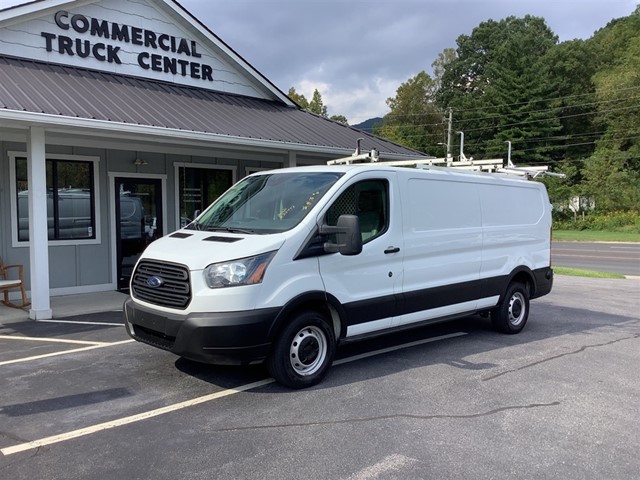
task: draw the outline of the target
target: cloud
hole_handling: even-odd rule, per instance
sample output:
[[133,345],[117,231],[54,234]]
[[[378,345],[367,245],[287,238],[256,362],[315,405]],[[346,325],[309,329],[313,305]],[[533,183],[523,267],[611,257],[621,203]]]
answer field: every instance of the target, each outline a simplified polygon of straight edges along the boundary
[[[456,40],[460,34],[470,34],[476,26],[489,19],[498,20],[511,16],[521,17],[527,14],[543,17],[561,41],[577,38],[587,38],[614,18],[625,16],[633,12],[638,0],[226,0],[179,0],[182,5],[233,49],[284,92],[292,86],[309,98],[317,87],[330,113],[345,115],[351,123],[357,123],[371,117],[384,115],[388,110],[385,102],[401,84],[423,70],[431,75],[431,64],[445,48],[456,47]],[[0,8],[25,2],[25,0],[0,0]]]
[[309,98],[315,87],[319,90],[330,114],[344,114],[353,124],[374,116],[383,116],[388,110],[384,100],[394,95],[398,86],[422,70],[431,73],[431,64],[445,47],[456,47],[457,36],[470,33],[480,23],[489,19],[499,20],[512,15],[520,17],[529,14],[543,17],[561,41],[576,38],[587,38],[614,18],[628,15],[635,9],[635,0],[421,0],[217,0],[213,9],[209,0],[182,0],[182,4],[256,68],[285,92],[292,86]]

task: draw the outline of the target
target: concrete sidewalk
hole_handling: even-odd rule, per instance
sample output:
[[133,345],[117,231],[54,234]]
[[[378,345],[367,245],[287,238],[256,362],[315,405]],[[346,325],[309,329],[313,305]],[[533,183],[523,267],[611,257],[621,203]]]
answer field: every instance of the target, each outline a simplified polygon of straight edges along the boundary
[[[53,314],[53,318],[57,319],[84,314],[105,312],[110,311],[122,311],[123,304],[128,295],[115,291],[110,291],[106,292],[101,292],[50,297],[51,307]],[[29,319],[29,306],[25,309],[10,308],[0,303],[0,326],[20,322],[34,321]]]

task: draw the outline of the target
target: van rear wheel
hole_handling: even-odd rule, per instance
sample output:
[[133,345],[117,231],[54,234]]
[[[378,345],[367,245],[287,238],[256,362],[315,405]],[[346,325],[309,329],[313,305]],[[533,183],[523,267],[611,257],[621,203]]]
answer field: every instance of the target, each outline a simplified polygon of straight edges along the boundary
[[511,334],[519,333],[524,327],[528,319],[529,311],[529,292],[525,284],[516,282],[509,285],[503,303],[491,311],[491,318],[494,328],[504,333]]
[[267,360],[267,366],[272,376],[282,385],[295,389],[305,388],[319,383],[325,376],[332,363],[336,347],[334,332],[323,315],[311,311],[299,314],[291,321],[276,340],[272,351]]

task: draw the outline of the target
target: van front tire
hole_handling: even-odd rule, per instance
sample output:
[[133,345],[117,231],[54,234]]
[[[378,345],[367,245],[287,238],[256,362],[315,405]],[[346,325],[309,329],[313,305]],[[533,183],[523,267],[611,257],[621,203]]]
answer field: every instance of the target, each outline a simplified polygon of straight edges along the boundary
[[529,292],[525,284],[519,283],[511,283],[508,288],[503,303],[491,311],[491,320],[493,325],[497,330],[507,334],[515,334],[520,332],[524,327],[528,319],[529,311]]
[[290,388],[298,389],[309,387],[318,383],[325,377],[335,355],[336,343],[333,331],[326,319],[319,313],[310,311],[299,314],[286,326],[275,341],[273,349],[267,360],[267,366],[271,375],[281,384]]

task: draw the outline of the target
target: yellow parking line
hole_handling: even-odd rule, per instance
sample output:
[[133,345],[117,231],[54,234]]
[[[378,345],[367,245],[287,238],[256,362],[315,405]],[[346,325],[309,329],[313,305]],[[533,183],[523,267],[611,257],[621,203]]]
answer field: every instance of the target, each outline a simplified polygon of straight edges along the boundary
[[56,352],[45,354],[29,357],[17,359],[0,362],[0,366],[36,360],[49,357],[58,356],[92,350],[95,349],[102,348],[119,345],[127,343],[133,342],[136,340],[131,339],[127,340],[118,342],[93,345],[86,347],[76,349],[61,351],[63,352]]
[[65,441],[86,435],[147,419],[199,404],[273,383],[275,381],[271,378],[230,389],[229,389],[203,396],[190,400],[134,415],[107,422],[65,433],[13,446],[0,449],[1,453],[6,456],[32,449]]
[[[49,445],[62,442],[83,436],[144,420],[235,394],[270,384],[276,382],[272,377],[259,381],[206,395],[179,403],[134,415],[60,434],[0,449],[0,453],[6,456]],[[403,344],[341,359],[333,362],[333,365],[345,364],[362,359],[402,349],[465,335],[466,331],[453,333]],[[96,346],[75,350],[80,351],[104,347]],[[110,345],[126,343],[135,340],[122,341]]]
[[62,343],[74,344],[95,345],[105,345],[109,342],[102,342],[88,341],[65,339],[52,338],[34,337],[13,336],[5,335],[0,335],[0,339],[16,340],[33,341],[39,342]]
[[103,326],[115,326],[120,327],[124,326],[124,323],[103,322],[91,321],[82,321],[60,320],[37,320],[38,323],[52,323],[69,324],[80,325]]

